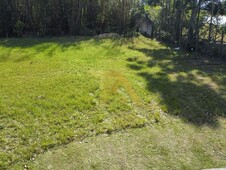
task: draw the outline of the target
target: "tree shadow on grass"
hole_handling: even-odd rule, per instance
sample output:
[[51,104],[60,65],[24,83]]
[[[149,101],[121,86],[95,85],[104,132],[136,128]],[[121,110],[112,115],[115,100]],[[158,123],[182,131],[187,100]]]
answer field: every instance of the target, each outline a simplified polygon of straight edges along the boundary
[[45,43],[52,43],[61,44],[66,47],[71,46],[71,44],[78,42],[86,41],[92,39],[89,37],[46,37],[42,38],[14,38],[4,39],[0,39],[0,46],[15,48],[27,48],[39,45]]
[[[53,57],[56,50],[57,49],[62,51],[63,52],[68,50],[69,48],[80,49],[83,42],[89,41],[91,43],[90,44],[98,46],[102,43],[102,41],[88,37],[53,37],[49,38],[20,38],[0,39],[0,47],[4,47],[3,51],[0,54],[0,62],[4,62],[8,61],[19,62],[29,60],[33,58],[36,54],[44,52],[46,57]],[[12,61],[11,55],[14,55]]]
[[[198,56],[173,51],[172,49],[157,49],[153,50],[147,49],[133,49],[145,54],[146,56],[151,58],[146,62],[142,62],[137,59],[129,58],[127,61],[129,62],[128,67],[136,72],[137,74],[145,79],[147,83],[147,88],[150,92],[160,94],[160,103],[163,109],[166,113],[180,118],[184,121],[199,126],[206,125],[215,128],[220,127],[218,119],[219,117],[226,118],[226,98],[221,94],[222,90],[217,89],[218,85],[225,89],[226,76],[216,84],[210,77],[219,74],[226,75],[226,66],[218,63],[212,63]],[[149,69],[157,67],[160,71],[153,73]]]

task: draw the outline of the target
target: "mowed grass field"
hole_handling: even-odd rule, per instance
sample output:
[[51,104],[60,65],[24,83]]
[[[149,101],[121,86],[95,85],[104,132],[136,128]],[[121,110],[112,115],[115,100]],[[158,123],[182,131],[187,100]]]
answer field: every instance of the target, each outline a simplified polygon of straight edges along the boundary
[[104,169],[127,169],[134,168],[148,169],[152,168],[161,169],[196,169],[216,167],[226,167],[226,64],[204,59],[197,55],[176,51],[156,41],[141,37],[130,39],[98,39],[86,37],[78,37],[23,39],[0,39],[0,169]]

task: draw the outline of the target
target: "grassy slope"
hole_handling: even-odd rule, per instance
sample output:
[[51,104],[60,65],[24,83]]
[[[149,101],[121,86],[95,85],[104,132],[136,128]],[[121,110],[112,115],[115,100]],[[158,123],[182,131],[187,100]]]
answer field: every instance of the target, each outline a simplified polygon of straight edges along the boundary
[[[130,131],[131,135],[140,135],[141,143],[138,139],[130,138],[138,142],[137,149],[144,147],[140,154],[146,163],[141,165],[154,166],[160,168],[181,166],[198,168],[216,166],[223,166],[225,163],[226,145],[224,141],[226,141],[226,98],[225,94],[226,86],[226,67],[222,65],[208,65],[208,61],[195,57],[173,51],[165,46],[142,37],[131,40],[97,40],[84,38],[23,39],[0,40],[0,156],[0,167],[5,168],[13,165],[18,168],[25,164],[27,160],[35,158],[48,149],[77,140],[102,133],[107,133],[132,127],[142,127],[146,125],[151,128],[135,131]],[[131,145],[125,152],[136,154],[136,148]],[[102,143],[100,139],[96,139],[93,145]],[[178,157],[182,158],[181,162],[175,163]],[[103,147],[109,147],[105,141]],[[129,138],[125,140],[129,146]],[[149,149],[149,141],[153,147]],[[93,154],[98,153],[93,149]],[[39,158],[43,165],[43,159]],[[145,132],[149,133],[146,138]],[[117,152],[114,158],[118,157]],[[116,145],[119,140],[115,140]],[[182,148],[180,142],[184,144]]]

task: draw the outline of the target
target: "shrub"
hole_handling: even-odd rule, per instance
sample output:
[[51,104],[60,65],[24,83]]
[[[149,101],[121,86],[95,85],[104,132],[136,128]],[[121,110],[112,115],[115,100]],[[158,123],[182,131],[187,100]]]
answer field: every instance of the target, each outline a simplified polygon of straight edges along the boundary
[[16,35],[20,37],[21,37],[23,33],[24,25],[25,24],[21,21],[19,20],[15,23],[14,28],[14,33],[18,34]]

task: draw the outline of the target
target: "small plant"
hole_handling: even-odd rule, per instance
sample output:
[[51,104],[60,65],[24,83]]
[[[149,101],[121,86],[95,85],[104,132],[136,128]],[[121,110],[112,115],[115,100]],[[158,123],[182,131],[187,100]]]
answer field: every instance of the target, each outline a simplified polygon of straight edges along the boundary
[[159,112],[155,112],[154,115],[154,119],[155,123],[159,123],[160,121],[160,113]]
[[14,27],[14,31],[20,38],[22,36],[24,28],[24,23],[20,20],[19,20],[15,23]]

